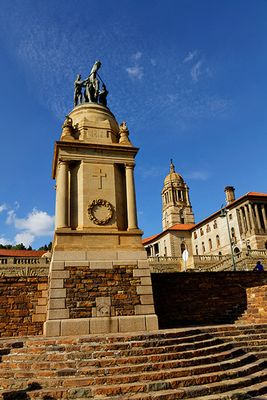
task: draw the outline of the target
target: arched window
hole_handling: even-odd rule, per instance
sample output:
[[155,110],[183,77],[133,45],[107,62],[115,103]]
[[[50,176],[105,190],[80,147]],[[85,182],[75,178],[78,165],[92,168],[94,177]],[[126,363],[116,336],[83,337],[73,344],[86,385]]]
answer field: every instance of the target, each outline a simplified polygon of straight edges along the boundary
[[[197,232],[195,230],[194,235],[194,239],[197,239]],[[267,241],[266,244],[267,246]],[[267,247],[266,246],[266,248],[267,248]]]
[[207,223],[206,230],[207,233],[210,232],[211,228],[210,230],[210,225],[208,224]]
[[185,219],[184,218],[184,214],[182,209],[180,212],[180,220],[182,224],[184,223]]
[[212,241],[210,237],[209,242],[209,249],[212,250]]
[[217,222],[218,221],[214,220],[213,227],[215,229],[217,229]]
[[205,252],[205,245],[203,241],[202,243],[202,247],[203,255]]
[[267,249],[267,240],[265,243],[265,249]]
[[218,248],[220,245],[220,240],[219,235],[216,235],[216,242]]
[[182,243],[181,246],[181,255],[183,252],[186,248],[185,243]]
[[196,255],[198,255],[198,245],[196,245],[195,248]]
[[200,235],[203,236],[204,232],[203,233],[203,228],[200,228]]

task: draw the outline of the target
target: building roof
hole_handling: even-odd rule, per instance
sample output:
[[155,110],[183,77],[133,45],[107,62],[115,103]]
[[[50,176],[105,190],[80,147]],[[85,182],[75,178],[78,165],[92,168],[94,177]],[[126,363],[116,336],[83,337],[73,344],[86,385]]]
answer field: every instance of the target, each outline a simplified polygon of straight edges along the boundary
[[[259,197],[260,198],[265,197],[267,200],[267,195],[266,193],[256,192],[248,192],[222,208],[224,208],[230,209],[229,210],[233,208],[238,204],[251,198]],[[220,208],[219,210],[218,210],[207,217],[201,221],[196,224],[195,224],[194,228],[198,228],[214,218],[216,216],[220,214],[221,210]]]
[[167,229],[166,232],[167,230],[176,231],[181,231],[190,230],[196,225],[192,223],[188,223],[190,224],[176,224]]
[[170,231],[190,231],[193,227],[194,229],[195,224],[175,224],[167,229],[155,235],[149,237],[142,240],[142,244],[145,245],[159,238]]
[[0,249],[0,258],[1,256],[10,257],[40,257],[44,254],[48,252],[44,250],[23,250],[5,249]]

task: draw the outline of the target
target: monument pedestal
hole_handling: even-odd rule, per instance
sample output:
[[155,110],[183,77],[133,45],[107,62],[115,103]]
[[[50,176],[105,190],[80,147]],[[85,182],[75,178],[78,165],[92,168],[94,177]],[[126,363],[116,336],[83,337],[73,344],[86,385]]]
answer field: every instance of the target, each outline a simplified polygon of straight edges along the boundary
[[93,103],[87,103],[76,107],[69,115],[63,126],[61,140],[55,144],[53,167],[53,176],[56,180],[56,226],[50,270],[47,320],[44,325],[44,335],[52,336],[158,330],[158,322],[155,314],[151,280],[147,256],[141,241],[142,231],[138,229],[137,222],[134,176],[134,159],[138,149],[133,146],[127,137],[129,133],[125,123],[119,127],[112,113],[106,107]]

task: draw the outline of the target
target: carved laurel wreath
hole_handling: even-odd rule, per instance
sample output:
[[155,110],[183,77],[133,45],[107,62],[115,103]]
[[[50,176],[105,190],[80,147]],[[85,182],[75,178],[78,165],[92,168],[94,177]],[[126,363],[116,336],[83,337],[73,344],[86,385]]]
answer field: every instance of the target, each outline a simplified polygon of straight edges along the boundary
[[[101,199],[97,199],[92,201],[88,208],[88,213],[90,220],[92,220],[95,224],[100,225],[104,225],[108,223],[111,219],[113,215],[113,206],[108,201]],[[99,220],[95,215],[95,209],[98,207],[106,207],[108,213],[106,218]]]

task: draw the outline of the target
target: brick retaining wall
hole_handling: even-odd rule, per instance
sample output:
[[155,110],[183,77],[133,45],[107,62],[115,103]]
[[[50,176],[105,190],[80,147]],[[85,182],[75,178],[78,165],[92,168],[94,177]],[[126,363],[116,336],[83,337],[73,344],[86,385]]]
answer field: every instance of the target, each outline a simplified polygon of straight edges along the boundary
[[47,277],[12,277],[0,277],[0,337],[15,336],[38,335],[43,334],[43,323],[46,318],[47,296]]
[[[257,292],[256,287],[260,287],[267,284],[267,273],[247,272],[222,272],[208,273],[203,272],[199,273],[170,273],[152,274],[152,281],[156,315],[158,315],[160,328],[172,328],[186,326],[233,323],[244,313],[247,308],[247,289],[249,294],[252,292],[250,288],[254,288],[253,293]],[[254,302],[250,296],[250,307],[253,311],[253,321],[259,323],[264,322],[261,317],[260,311],[263,305],[259,297],[257,304],[254,308],[251,305],[252,300],[256,305],[257,295]]]

